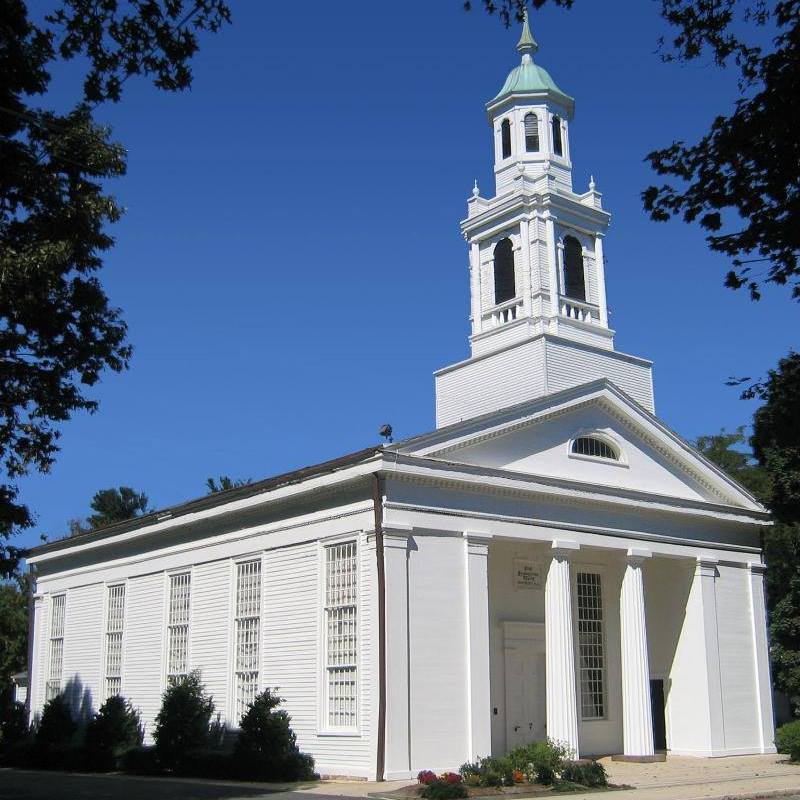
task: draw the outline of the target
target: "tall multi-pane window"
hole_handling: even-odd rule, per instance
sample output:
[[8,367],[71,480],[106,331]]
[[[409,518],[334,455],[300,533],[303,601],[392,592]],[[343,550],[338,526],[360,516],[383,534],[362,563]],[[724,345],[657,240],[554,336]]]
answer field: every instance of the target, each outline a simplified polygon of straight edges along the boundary
[[577,614],[580,681],[581,714],[583,719],[596,719],[605,717],[605,663],[603,617],[602,588],[601,575],[593,572],[577,572]]
[[353,541],[325,547],[325,681],[327,723],[329,727],[344,728],[355,728],[357,720],[357,543]]
[[573,236],[568,235],[563,240],[564,263],[564,294],[568,297],[579,300],[584,301],[586,297],[584,271],[583,251],[581,243]]
[[188,673],[189,628],[190,624],[191,573],[187,572],[178,574],[170,575],[168,625],[167,662],[167,675],[169,683],[173,683]]
[[105,693],[107,697],[121,694],[122,655],[125,597],[125,585],[121,584],[107,587],[107,611],[105,653]]
[[236,564],[235,637],[236,719],[240,720],[258,693],[259,673],[259,657],[261,606],[261,560],[252,560]]
[[553,149],[554,155],[563,156],[562,124],[560,117],[554,115],[552,118],[552,129]]
[[512,299],[516,296],[515,279],[515,273],[513,245],[510,239],[506,237],[500,240],[494,248],[494,283],[495,303],[499,304]]
[[65,614],[66,596],[62,594],[52,597],[51,608],[48,675],[46,683],[45,700],[48,701],[59,695],[61,691],[61,684],[63,667],[64,647]]
[[528,113],[524,118],[525,146],[527,152],[538,152],[540,148],[538,116],[533,113]]

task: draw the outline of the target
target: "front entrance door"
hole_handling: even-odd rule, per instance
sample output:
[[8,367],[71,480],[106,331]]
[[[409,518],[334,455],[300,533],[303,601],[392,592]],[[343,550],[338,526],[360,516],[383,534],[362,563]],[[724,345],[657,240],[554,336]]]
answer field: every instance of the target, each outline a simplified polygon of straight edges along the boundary
[[667,747],[666,742],[665,707],[664,684],[663,679],[651,679],[650,682],[652,719],[653,726],[654,748],[657,751],[666,751]]
[[506,722],[506,740],[507,750],[538,740],[544,739],[546,735],[544,718],[545,670],[544,654],[534,641],[516,640],[512,643],[507,642],[505,652]]

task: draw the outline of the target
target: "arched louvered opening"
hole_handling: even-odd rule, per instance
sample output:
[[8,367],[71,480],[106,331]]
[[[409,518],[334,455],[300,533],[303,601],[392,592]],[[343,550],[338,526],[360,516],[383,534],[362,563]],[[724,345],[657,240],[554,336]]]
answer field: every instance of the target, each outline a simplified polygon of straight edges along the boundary
[[504,238],[496,244],[494,252],[494,278],[495,304],[499,304],[512,299],[516,296],[514,267],[513,245],[509,238]]
[[575,438],[572,443],[571,452],[578,455],[588,456],[616,461],[620,461],[620,453],[618,449],[608,442],[595,436],[581,436]]
[[501,138],[502,158],[505,159],[511,157],[511,126],[509,120],[507,119],[502,121],[501,128]]
[[573,236],[566,236],[564,240],[564,292],[565,296],[582,301],[586,300],[582,247],[581,243]]
[[525,146],[527,152],[538,152],[540,148],[538,118],[536,114],[532,113],[528,113],[524,118]]
[[552,119],[552,129],[553,149],[554,155],[563,156],[562,125],[561,118],[554,115]]

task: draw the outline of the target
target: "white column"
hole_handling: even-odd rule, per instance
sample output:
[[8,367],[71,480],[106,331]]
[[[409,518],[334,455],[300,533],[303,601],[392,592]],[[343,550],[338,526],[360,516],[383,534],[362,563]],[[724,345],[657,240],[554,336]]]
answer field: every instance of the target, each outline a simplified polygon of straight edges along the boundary
[[480,249],[478,240],[473,240],[470,244],[470,252],[469,261],[471,292],[471,312],[472,334],[475,335],[481,332],[481,286],[480,263]]
[[598,300],[600,319],[602,325],[608,328],[608,316],[604,267],[603,247],[602,240],[602,234],[595,234],[595,265],[597,278],[598,296]]
[[767,636],[767,619],[764,594],[764,576],[765,568],[763,564],[750,562],[748,566],[750,574],[750,592],[752,619],[756,686],[756,695],[758,706],[756,713],[759,724],[760,747],[762,753],[773,753],[777,751],[774,745],[774,722]]
[[490,534],[468,531],[464,531],[466,609],[467,613],[467,665],[469,745],[468,760],[472,761],[491,754],[490,650],[489,631],[488,557]]
[[632,548],[627,551],[627,562],[621,588],[620,601],[622,693],[623,697],[623,732],[624,756],[648,757],[654,755],[649,667],[642,568],[644,561],[652,555],[649,551]]
[[559,313],[559,292],[558,269],[558,254],[557,252],[554,219],[551,215],[545,219],[548,257],[549,265],[550,300],[551,310],[551,316],[557,320]]
[[579,757],[577,714],[577,703],[570,568],[569,555],[580,548],[575,541],[555,540],[552,545],[552,557],[545,584],[546,699],[547,734],[549,738],[567,744],[574,752],[575,757]]
[[384,552],[386,607],[386,714],[385,777],[389,780],[407,778],[411,776],[409,681],[408,578],[409,534],[399,530],[384,531]]
[[706,676],[699,676],[699,680],[705,677],[707,681],[709,740],[708,739],[710,753],[717,754],[723,751],[725,746],[720,662],[719,657],[719,640],[717,618],[716,585],[718,559],[702,555],[697,558],[694,582],[698,589],[702,607],[702,625],[705,649]]

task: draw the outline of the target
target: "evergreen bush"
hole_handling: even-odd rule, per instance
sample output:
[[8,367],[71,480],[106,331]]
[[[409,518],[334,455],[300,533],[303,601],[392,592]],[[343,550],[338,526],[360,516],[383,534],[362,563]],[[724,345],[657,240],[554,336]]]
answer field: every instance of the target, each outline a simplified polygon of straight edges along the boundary
[[73,718],[70,706],[64,694],[60,694],[47,702],[44,706],[39,724],[35,734],[36,745],[47,747],[64,746],[69,744],[75,735],[78,727]]
[[781,753],[789,754],[792,761],[800,761],[800,720],[795,720],[779,727],[776,732],[775,739],[775,743],[778,750]]
[[153,735],[156,755],[159,762],[164,769],[177,769],[192,751],[203,749],[208,740],[210,720],[214,710],[213,697],[207,696],[198,671],[194,671],[175,681],[163,694],[161,709],[156,717]]
[[11,746],[28,738],[29,732],[26,710],[24,704],[17,702],[10,702],[4,707],[0,716],[0,750],[5,751]]
[[93,770],[102,771],[115,769],[117,760],[125,750],[142,744],[143,734],[139,713],[123,696],[115,695],[106,700],[87,726],[85,737],[85,745],[88,767]]
[[311,756],[300,752],[296,743],[296,737],[290,726],[291,719],[287,712],[277,708],[284,701],[269,689],[265,690],[254,699],[241,721],[240,730],[234,752],[234,762],[237,774],[253,780],[302,780],[314,777],[314,761]]
[[421,792],[421,796],[427,800],[454,800],[457,798],[465,798],[469,795],[467,788],[462,781],[452,782],[438,779],[425,785]]

